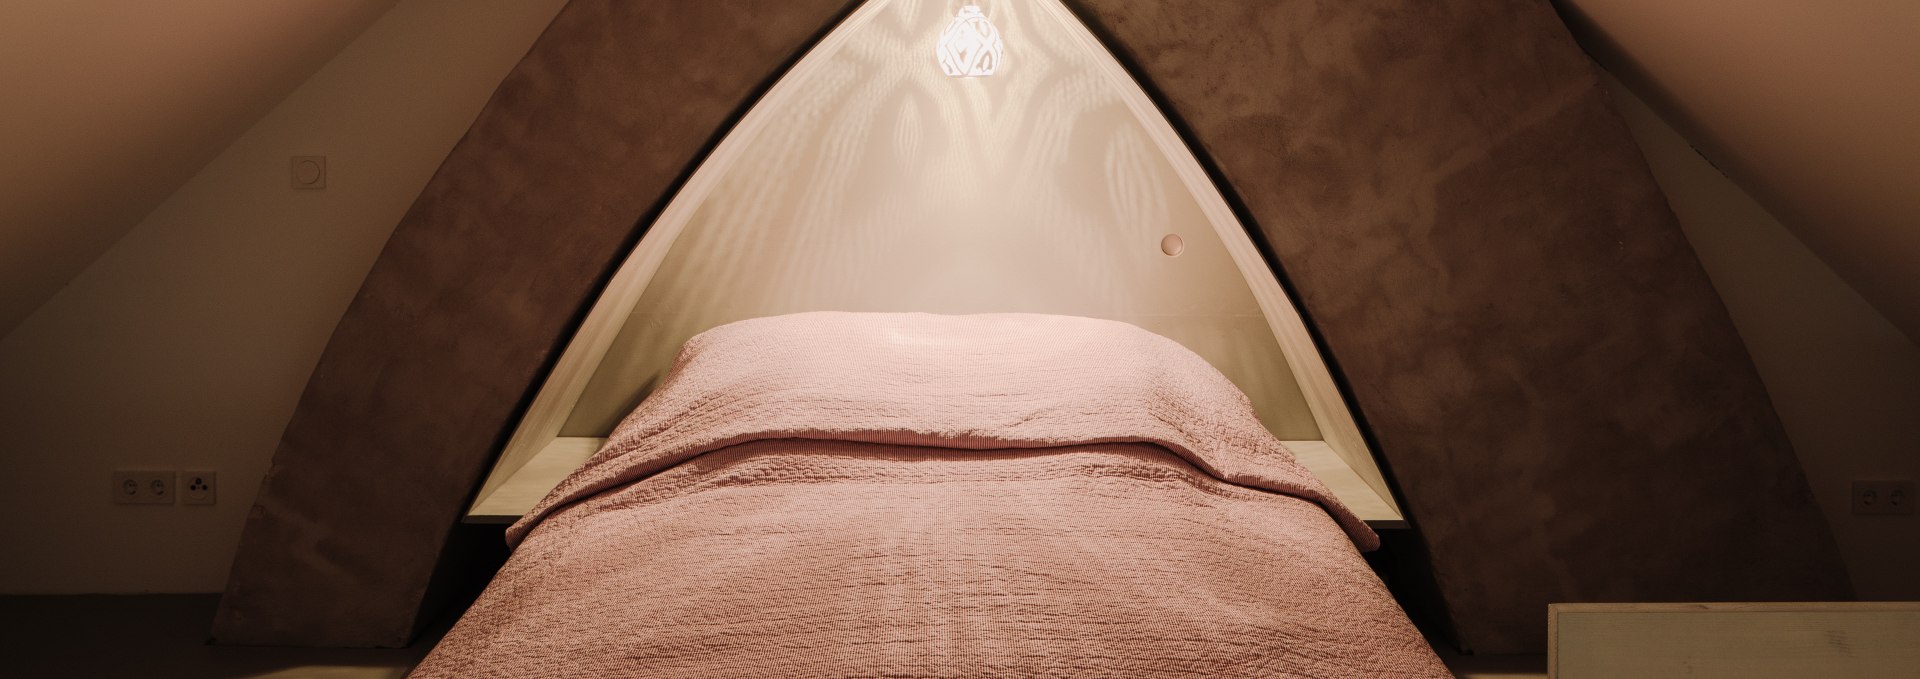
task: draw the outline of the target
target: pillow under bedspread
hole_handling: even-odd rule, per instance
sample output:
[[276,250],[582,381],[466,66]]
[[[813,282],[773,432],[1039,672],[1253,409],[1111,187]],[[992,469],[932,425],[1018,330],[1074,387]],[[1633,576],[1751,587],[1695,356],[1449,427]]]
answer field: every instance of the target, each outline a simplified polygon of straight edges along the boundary
[[770,438],[800,438],[904,444],[967,450],[1133,441],[1159,444],[1223,481],[1300,497],[1321,505],[1364,551],[1378,547],[1378,537],[1322,485],[1264,428],[1244,394],[1202,358],[1173,341],[1125,323],[1080,317],[1028,314],[939,315],[912,313],[814,312],[754,319],[717,327],[689,340],[659,387],[615,429],[606,445],[507,531],[509,542],[517,543],[552,510],[727,445]]

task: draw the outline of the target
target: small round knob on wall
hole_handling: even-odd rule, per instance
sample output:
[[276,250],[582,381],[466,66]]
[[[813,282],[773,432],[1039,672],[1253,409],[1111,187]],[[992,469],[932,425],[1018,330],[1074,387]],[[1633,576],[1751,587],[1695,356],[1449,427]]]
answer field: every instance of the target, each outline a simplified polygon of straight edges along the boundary
[[1160,241],[1160,248],[1163,253],[1168,256],[1179,256],[1184,250],[1184,243],[1182,238],[1176,234],[1168,234]]

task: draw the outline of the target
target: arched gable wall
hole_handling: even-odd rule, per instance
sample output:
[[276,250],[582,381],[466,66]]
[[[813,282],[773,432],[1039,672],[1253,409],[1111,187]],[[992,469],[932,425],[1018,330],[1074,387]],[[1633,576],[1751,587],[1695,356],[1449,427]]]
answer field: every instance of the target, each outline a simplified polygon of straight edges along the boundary
[[1549,602],[1819,600],[1852,597],[1836,548],[1739,336],[1587,59],[1548,4],[1529,0],[1235,2],[1208,9],[1151,0],[1069,0],[1184,124],[1268,242],[1345,379],[1428,549],[1439,589],[1463,646],[1482,652],[1545,652],[1545,605]]
[[501,85],[397,227],[330,340],[280,443],[247,523],[213,629],[217,642],[325,646],[402,646],[412,638],[437,560],[458,517],[521,409],[607,276],[658,209],[749,102],[855,4],[852,0],[703,0],[695,2],[572,1],[563,9]]
[[[1549,601],[1827,599],[1848,595],[1835,550],[1743,347],[1585,59],[1546,4],[1524,0],[1425,2],[1070,0],[1189,134],[1284,268],[1370,427],[1426,547],[1461,642],[1481,652],[1540,650]],[[407,641],[450,528],[504,434],[606,274],[718,133],[779,70],[850,7],[836,0],[731,0],[672,4],[573,0],[513,72],[403,220],[329,345],[285,435],[244,536],[214,633],[221,642],[393,646]]]

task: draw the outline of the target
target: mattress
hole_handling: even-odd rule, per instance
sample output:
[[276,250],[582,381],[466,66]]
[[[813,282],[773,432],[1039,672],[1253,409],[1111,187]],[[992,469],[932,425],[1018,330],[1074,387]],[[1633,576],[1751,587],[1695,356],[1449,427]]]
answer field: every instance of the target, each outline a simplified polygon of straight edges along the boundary
[[1202,360],[1172,342],[1125,324],[1057,316],[814,313],[743,321],[691,339],[662,385],[622,423],[604,447],[507,533],[516,550],[489,587],[415,671],[418,677],[557,676],[1449,676],[1359,554],[1378,540],[1261,428],[1244,396]]

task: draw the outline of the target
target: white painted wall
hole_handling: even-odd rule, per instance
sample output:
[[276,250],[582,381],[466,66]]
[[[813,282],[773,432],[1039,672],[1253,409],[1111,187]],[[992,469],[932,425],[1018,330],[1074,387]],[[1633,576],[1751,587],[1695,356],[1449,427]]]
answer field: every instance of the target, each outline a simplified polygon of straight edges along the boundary
[[1696,152],[1682,136],[1619,82],[1610,80],[1613,96],[1751,353],[1821,507],[1832,525],[1857,591],[1863,599],[1920,600],[1920,516],[1852,516],[1848,502],[1852,478],[1920,478],[1920,349],[1766,210]]
[[172,0],[157,2],[116,0],[11,0],[0,5],[0,169],[0,337],[47,300],[248,128],[394,5],[394,0]]
[[1920,3],[1909,0],[1740,0],[1731,2],[1654,0],[1557,0],[1560,9],[1584,47],[1637,92],[1866,299],[1913,341],[1920,341],[1920,278],[1914,266],[1920,255],[1920,89]]
[[[0,341],[0,515],[0,593],[211,592],[222,588],[246,514],[297,398],[336,323],[400,217],[504,77],[558,10],[564,0],[402,0]],[[220,472],[220,502],[214,507],[113,505],[108,502],[108,473],[116,467],[211,468]],[[331,175],[325,191],[295,191],[288,184],[290,155],[328,155]]]

